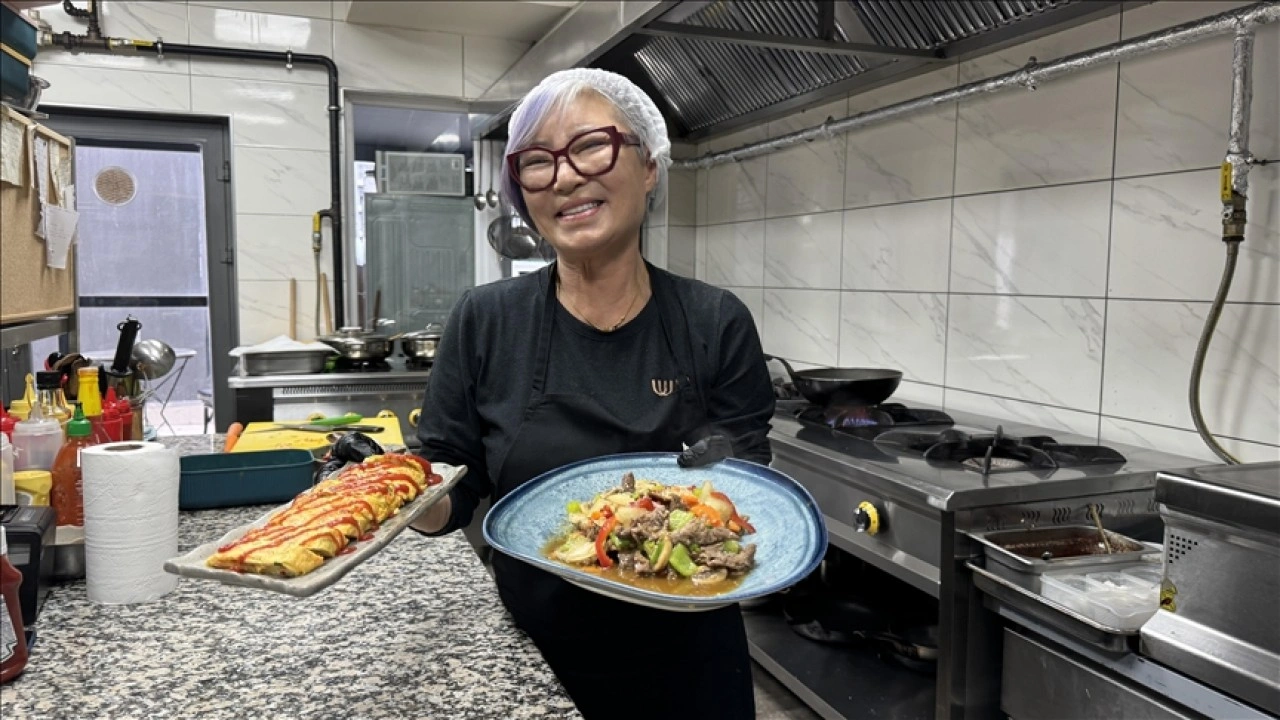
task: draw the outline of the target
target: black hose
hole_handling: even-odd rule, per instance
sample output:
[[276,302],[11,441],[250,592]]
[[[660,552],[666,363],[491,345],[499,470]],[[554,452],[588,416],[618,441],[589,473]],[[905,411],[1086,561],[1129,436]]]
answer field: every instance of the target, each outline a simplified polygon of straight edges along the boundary
[[333,60],[323,55],[192,45],[157,41],[151,44],[138,43],[134,46],[141,52],[151,52],[158,55],[168,53],[200,57],[254,60],[271,63],[289,64],[296,63],[322,66],[328,73],[329,152],[330,164],[331,205],[325,213],[330,218],[332,229],[332,253],[334,269],[334,312],[337,326],[344,326],[343,251],[342,244],[340,130],[339,72]]
[[1196,429],[1203,440],[1216,455],[1228,464],[1239,464],[1240,461],[1223,448],[1209,430],[1203,417],[1200,402],[1201,377],[1209,346],[1214,334],[1231,286],[1238,257],[1240,243],[1244,238],[1229,238],[1225,240],[1227,247],[1227,257],[1217,294],[1210,308],[1195,354],[1192,367],[1189,394],[1192,419]]

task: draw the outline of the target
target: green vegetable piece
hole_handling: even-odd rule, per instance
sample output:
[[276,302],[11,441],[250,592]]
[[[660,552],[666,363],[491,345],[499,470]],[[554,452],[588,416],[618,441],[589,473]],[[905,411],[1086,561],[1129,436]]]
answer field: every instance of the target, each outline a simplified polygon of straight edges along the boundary
[[580,502],[576,501],[570,501],[567,505],[567,512],[571,514],[577,514],[582,512],[582,507]]
[[629,551],[634,550],[636,546],[633,540],[619,537],[616,533],[611,533],[607,541],[610,548],[620,551]]
[[722,546],[725,552],[732,554],[738,553],[741,549],[740,544],[734,540],[725,540]]
[[693,516],[690,512],[680,509],[671,510],[668,520],[668,525],[670,530],[674,531],[678,530],[692,520]]
[[695,543],[690,543],[688,547],[689,547],[689,551],[692,556],[695,556],[701,552],[701,546]]
[[643,549],[650,566],[656,566],[661,553],[662,543],[656,540],[646,540],[643,544]]
[[678,544],[674,546],[669,559],[669,564],[676,572],[685,577],[690,577],[694,575],[698,569],[696,564],[693,561],[687,548],[684,544]]

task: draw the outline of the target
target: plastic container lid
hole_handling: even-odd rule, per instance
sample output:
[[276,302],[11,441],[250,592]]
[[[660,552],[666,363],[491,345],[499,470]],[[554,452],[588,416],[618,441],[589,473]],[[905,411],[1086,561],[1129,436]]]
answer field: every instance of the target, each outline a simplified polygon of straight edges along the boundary
[[67,437],[89,437],[92,433],[92,426],[89,420],[85,416],[81,404],[77,403],[75,406],[74,414],[71,420],[67,423],[66,430]]

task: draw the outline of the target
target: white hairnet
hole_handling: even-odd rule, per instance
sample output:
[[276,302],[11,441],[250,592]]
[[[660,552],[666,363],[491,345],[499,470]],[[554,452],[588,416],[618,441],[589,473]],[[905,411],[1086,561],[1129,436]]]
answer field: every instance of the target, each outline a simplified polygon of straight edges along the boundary
[[[574,68],[553,73],[545,78],[523,98],[509,120],[506,152],[510,154],[530,145],[537,130],[548,117],[561,109],[585,90],[594,91],[606,99],[616,108],[623,123],[641,140],[643,153],[657,165],[657,182],[648,199],[649,211],[661,205],[666,197],[671,146],[664,118],[654,103],[639,87],[622,75],[595,68]],[[520,188],[504,165],[500,189],[528,225],[534,227]]]

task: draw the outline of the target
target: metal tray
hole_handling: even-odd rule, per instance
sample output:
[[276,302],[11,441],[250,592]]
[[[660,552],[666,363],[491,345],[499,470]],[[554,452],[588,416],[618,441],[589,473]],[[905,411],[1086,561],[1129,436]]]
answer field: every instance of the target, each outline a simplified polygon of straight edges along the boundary
[[[1138,562],[1145,556],[1162,552],[1158,546],[1144,543],[1111,531],[1105,531],[1113,549],[1121,550],[1107,555],[1098,536],[1097,528],[1086,525],[1076,525],[1016,530],[997,531],[979,534],[970,533],[970,537],[984,546],[984,555],[996,564],[990,569],[998,571],[1005,569],[1014,573],[1038,575],[1043,573],[1069,570],[1083,572],[1119,564]],[[1046,551],[1052,555],[1047,559],[1042,556]]]
[[1128,631],[1106,626],[1044,597],[1025,584],[1029,577],[1024,575],[1024,584],[1004,577],[972,562],[967,562],[966,566],[972,572],[975,586],[987,595],[996,612],[1015,621],[1023,621],[1028,618],[1109,652],[1129,652],[1136,649],[1139,630]]
[[166,561],[163,566],[166,571],[180,576],[217,581],[226,584],[262,589],[299,597],[308,597],[336,582],[361,563],[390,543],[404,529],[449,492],[466,473],[467,467],[432,463],[433,472],[442,476],[443,480],[440,484],[430,487],[411,502],[401,507],[398,513],[385,521],[373,534],[371,539],[352,542],[353,552],[326,559],[323,565],[309,573],[295,578],[282,578],[210,568],[204,563],[219,547],[234,541],[252,529],[263,526],[272,515],[288,505],[283,505],[264,515],[254,522],[238,527],[217,540],[199,546],[185,554]]
[[255,376],[309,374],[322,372],[328,357],[337,351],[317,349],[281,352],[247,353],[239,357],[239,375],[244,376]]

